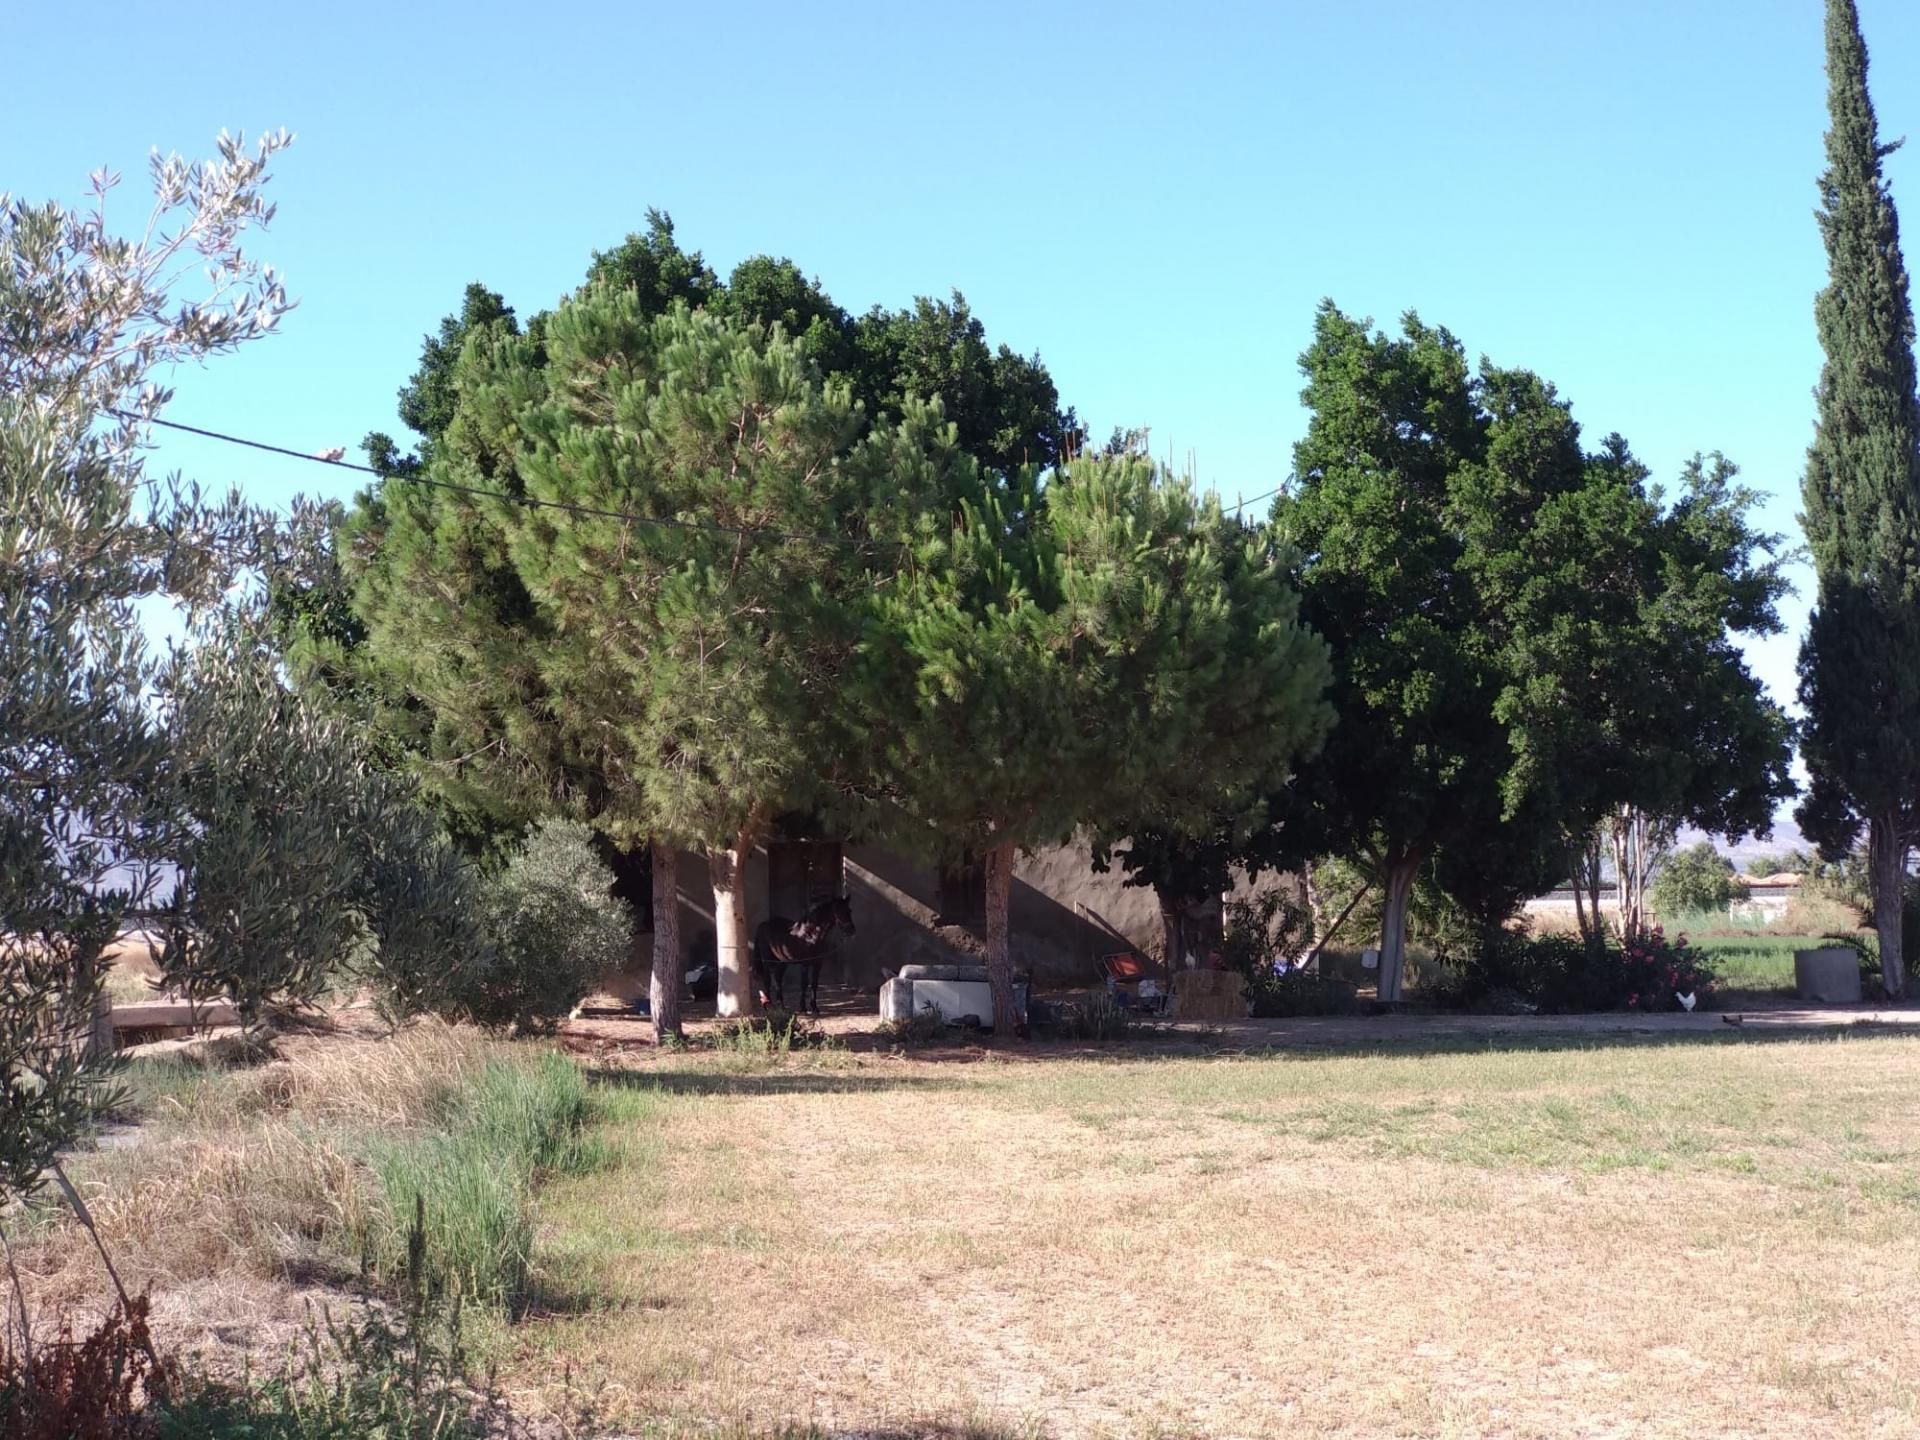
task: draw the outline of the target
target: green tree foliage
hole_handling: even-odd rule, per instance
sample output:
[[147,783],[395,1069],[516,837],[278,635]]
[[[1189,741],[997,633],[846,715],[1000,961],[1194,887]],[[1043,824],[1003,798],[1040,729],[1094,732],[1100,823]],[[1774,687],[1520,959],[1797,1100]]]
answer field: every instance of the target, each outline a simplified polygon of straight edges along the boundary
[[[831,805],[851,738],[833,698],[859,630],[851,603],[870,578],[866,526],[889,507],[909,506],[929,454],[953,455],[934,411],[862,437],[863,417],[844,385],[823,383],[798,340],[682,307],[652,316],[640,290],[598,287],[561,306],[538,344],[509,334],[468,346],[459,369],[461,408],[428,462],[426,478],[508,495],[498,501],[395,479],[365,504],[350,529],[355,601],[380,671],[404,691],[422,776],[461,806],[503,814],[554,811],[587,820],[622,846],[655,845],[656,879],[676,846],[706,851],[715,876],[726,1006],[746,1004],[745,916],[737,883],[745,854],[781,811]],[[656,928],[656,1020],[671,1026],[677,994],[674,945]],[[671,923],[672,904],[655,903],[655,927]]]
[[1800,698],[1807,714],[1801,745],[1813,782],[1799,816],[1802,829],[1834,859],[1850,848],[1863,826],[1868,832],[1876,924],[1889,994],[1903,993],[1902,903],[1909,852],[1920,829],[1920,400],[1915,397],[1914,320],[1896,212],[1881,164],[1892,147],[1881,143],[1867,85],[1868,58],[1853,0],[1828,0],[1826,26],[1829,123],[1819,217],[1831,278],[1815,302],[1815,316],[1825,360],[1817,392],[1818,420],[1803,482],[1803,522],[1818,574],[1818,592],[1800,657]]
[[623,903],[612,895],[613,876],[596,849],[594,832],[577,822],[545,821],[530,830],[523,845],[487,887],[483,909],[490,944],[447,970],[448,983],[437,1009],[496,1029],[549,1030],[588,994],[603,975],[624,965],[634,921]]
[[1733,864],[1716,851],[1710,842],[1702,841],[1670,856],[1653,879],[1652,899],[1657,912],[1664,916],[1725,911],[1736,891]]
[[[530,819],[557,810],[583,816],[638,845],[642,790],[576,746],[556,722],[551,657],[560,643],[551,612],[530,592],[518,567],[539,549],[508,555],[508,534],[487,506],[380,489],[362,498],[333,548],[342,558],[358,546],[352,577],[336,583],[319,563],[275,603],[300,640],[295,650],[303,677],[352,693],[392,759],[420,773],[452,833],[471,849],[484,850]],[[579,302],[621,295],[638,324],[681,303],[727,321],[742,335],[754,325],[780,325],[793,359],[825,373],[819,392],[848,402],[842,448],[871,432],[876,445],[899,445],[902,431],[929,435],[940,426],[920,397],[941,401],[957,434],[992,461],[1011,454],[1054,457],[1078,434],[1040,362],[990,348],[962,298],[852,318],[789,260],[754,256],[721,283],[699,253],[681,249],[668,216],[650,212],[648,230],[595,257]],[[392,476],[431,474],[469,484],[518,486],[522,410],[545,392],[550,314],[536,315],[524,331],[499,295],[473,285],[461,310],[425,342],[419,369],[401,396],[402,418],[421,435],[419,457],[404,456],[387,436],[368,437],[372,463]],[[656,898],[673,893],[672,856],[664,844],[651,854]],[[670,997],[655,997],[655,1015],[677,1024]],[[676,935],[655,933],[656,954],[677,951]],[[673,925],[674,905],[655,903],[655,924]],[[510,367],[514,393],[502,392],[495,369]],[[751,707],[744,691],[729,713],[737,721]],[[629,478],[609,475],[605,482],[626,495]],[[342,618],[334,599],[355,596]],[[729,844],[714,852],[724,873]],[[894,417],[874,430],[882,406]],[[628,801],[601,793],[603,780]],[[587,736],[587,752],[605,739]]]
[[1455,337],[1409,316],[1395,339],[1324,305],[1303,364],[1312,419],[1295,457],[1297,481],[1274,507],[1280,533],[1304,555],[1305,618],[1333,645],[1337,725],[1322,760],[1302,776],[1330,849],[1363,867],[1382,891],[1381,996],[1398,998],[1409,908],[1421,872],[1431,866],[1465,909],[1490,925],[1568,864],[1569,845],[1617,805],[1637,803],[1711,820],[1727,831],[1762,826],[1787,786],[1787,723],[1743,666],[1728,631],[1768,629],[1780,583],[1766,540],[1744,522],[1753,498],[1731,487],[1732,468],[1718,462],[1690,467],[1677,500],[1666,505],[1617,436],[1587,454],[1567,404],[1537,375],[1484,363],[1473,373]]
[[1781,852],[1760,854],[1750,858],[1745,867],[1745,873],[1752,878],[1764,878],[1783,873],[1809,875],[1817,862],[1805,851],[1797,848]]
[[260,1025],[268,1009],[311,1004],[353,962],[364,933],[351,900],[364,863],[359,828],[352,822],[362,779],[356,748],[345,724],[283,686],[272,654],[225,634],[175,661],[161,684],[168,703],[168,774],[174,800],[165,848],[178,873],[159,931],[158,963],[168,985],[196,1002],[229,997],[246,1026]]
[[[155,669],[140,643],[139,601],[166,594],[197,608],[223,594],[234,561],[250,553],[255,519],[236,504],[208,508],[194,491],[156,485],[142,467],[140,418],[157,414],[171,394],[154,381],[173,367],[225,353],[270,331],[291,304],[275,274],[241,254],[240,236],[273,214],[261,195],[271,157],[291,139],[280,133],[253,146],[222,135],[215,158],[196,164],[156,153],[152,164],[153,208],[123,240],[109,223],[107,203],[119,177],[99,172],[87,213],[0,197],[0,1085],[0,1201],[32,1190],[91,1107],[108,1058],[85,1047],[102,981],[102,955],[127,907],[152,893],[152,831],[164,801],[165,746],[142,698]],[[205,272],[205,293],[181,293],[181,272]]]
[[1042,487],[1031,468],[1002,477],[977,471],[951,522],[926,536],[905,576],[876,593],[859,675],[862,716],[879,743],[880,782],[897,807],[898,835],[914,849],[942,858],[976,857],[985,865],[988,955],[996,1028],[1005,1034],[1017,1024],[1007,914],[1012,865],[1019,850],[1140,820],[1195,831],[1226,803],[1243,804],[1326,732],[1325,647],[1299,623],[1285,556],[1142,455],[1123,454],[1074,460]]

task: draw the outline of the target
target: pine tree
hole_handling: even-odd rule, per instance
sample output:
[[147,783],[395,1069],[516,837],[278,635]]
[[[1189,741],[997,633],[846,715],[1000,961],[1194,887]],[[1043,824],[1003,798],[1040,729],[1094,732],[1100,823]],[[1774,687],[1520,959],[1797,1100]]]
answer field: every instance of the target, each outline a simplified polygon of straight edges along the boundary
[[1818,219],[1829,260],[1829,284],[1815,300],[1816,324],[1826,359],[1817,392],[1818,420],[1803,482],[1804,523],[1820,586],[1800,659],[1800,696],[1807,715],[1801,746],[1814,782],[1800,813],[1802,825],[1830,857],[1848,849],[1864,823],[1868,832],[1875,916],[1886,989],[1897,997],[1903,990],[1901,910],[1907,860],[1920,820],[1920,400],[1916,400],[1915,327],[1895,208],[1881,163],[1893,147],[1881,144],[1867,85],[1868,58],[1853,0],[1828,0],[1826,27],[1830,124]]
[[1323,698],[1330,669],[1324,644],[1302,624],[1287,557],[1140,454],[1074,460],[1042,485],[1031,468],[1003,478],[978,471],[950,526],[928,535],[907,575],[877,595],[858,671],[865,729],[877,740],[876,774],[899,810],[898,839],[938,859],[978,858],[985,870],[987,959],[996,1031],[1009,1034],[1017,1025],[1009,928],[1009,891],[1020,851],[1064,840],[1082,828],[1111,835],[1130,823],[1194,831],[1224,809],[1245,808],[1323,738],[1332,718]]

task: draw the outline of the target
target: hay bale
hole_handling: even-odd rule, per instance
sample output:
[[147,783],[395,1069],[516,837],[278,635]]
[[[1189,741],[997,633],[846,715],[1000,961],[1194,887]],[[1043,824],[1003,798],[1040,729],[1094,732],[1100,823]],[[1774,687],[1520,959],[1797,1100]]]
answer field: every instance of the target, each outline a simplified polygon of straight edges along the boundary
[[1232,1020],[1246,1018],[1248,1011],[1243,978],[1238,972],[1209,970],[1176,971],[1173,978],[1173,1015],[1181,1021]]

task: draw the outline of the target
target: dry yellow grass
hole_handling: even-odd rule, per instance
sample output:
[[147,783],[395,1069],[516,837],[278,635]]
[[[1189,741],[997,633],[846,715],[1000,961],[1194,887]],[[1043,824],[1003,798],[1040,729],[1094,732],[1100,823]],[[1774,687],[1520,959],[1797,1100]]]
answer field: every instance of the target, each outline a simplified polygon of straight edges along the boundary
[[545,1254],[556,1294],[575,1309],[523,1326],[515,1383],[534,1394],[566,1372],[598,1379],[612,1417],[696,1432],[716,1422],[769,1431],[786,1423],[865,1433],[947,1421],[964,1431],[1062,1436],[1905,1436],[1920,1433],[1920,1041],[1893,1037],[1763,1044],[1730,1033],[1724,1042],[1444,1054],[945,1065],[876,1059],[742,1077],[683,1060],[625,1077],[607,1131],[628,1147],[624,1166],[560,1184],[547,1194]]
[[[297,1293],[310,1282],[337,1282],[352,1263],[322,1242],[359,1229],[374,1188],[352,1140],[370,1131],[399,1132],[419,1125],[436,1101],[505,1047],[474,1033],[426,1021],[395,1037],[295,1037],[283,1042],[281,1059],[243,1069],[211,1070],[179,1057],[133,1062],[125,1074],[133,1123],[108,1130],[106,1147],[74,1155],[67,1167],[127,1285],[154,1293],[156,1318],[178,1338],[230,1331],[244,1341],[248,1319],[298,1316]],[[31,1298],[55,1310],[84,1311],[104,1303],[107,1283],[91,1244],[61,1206],[50,1204],[22,1251],[21,1264]]]

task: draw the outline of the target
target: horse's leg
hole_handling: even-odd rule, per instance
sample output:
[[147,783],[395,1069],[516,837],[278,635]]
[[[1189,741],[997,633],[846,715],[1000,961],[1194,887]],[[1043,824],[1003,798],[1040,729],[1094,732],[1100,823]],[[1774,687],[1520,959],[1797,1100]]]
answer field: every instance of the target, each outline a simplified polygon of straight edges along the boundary
[[772,966],[774,977],[774,996],[776,1008],[783,1011],[786,1009],[784,998],[784,987],[785,975],[788,968],[786,962],[777,962]]

